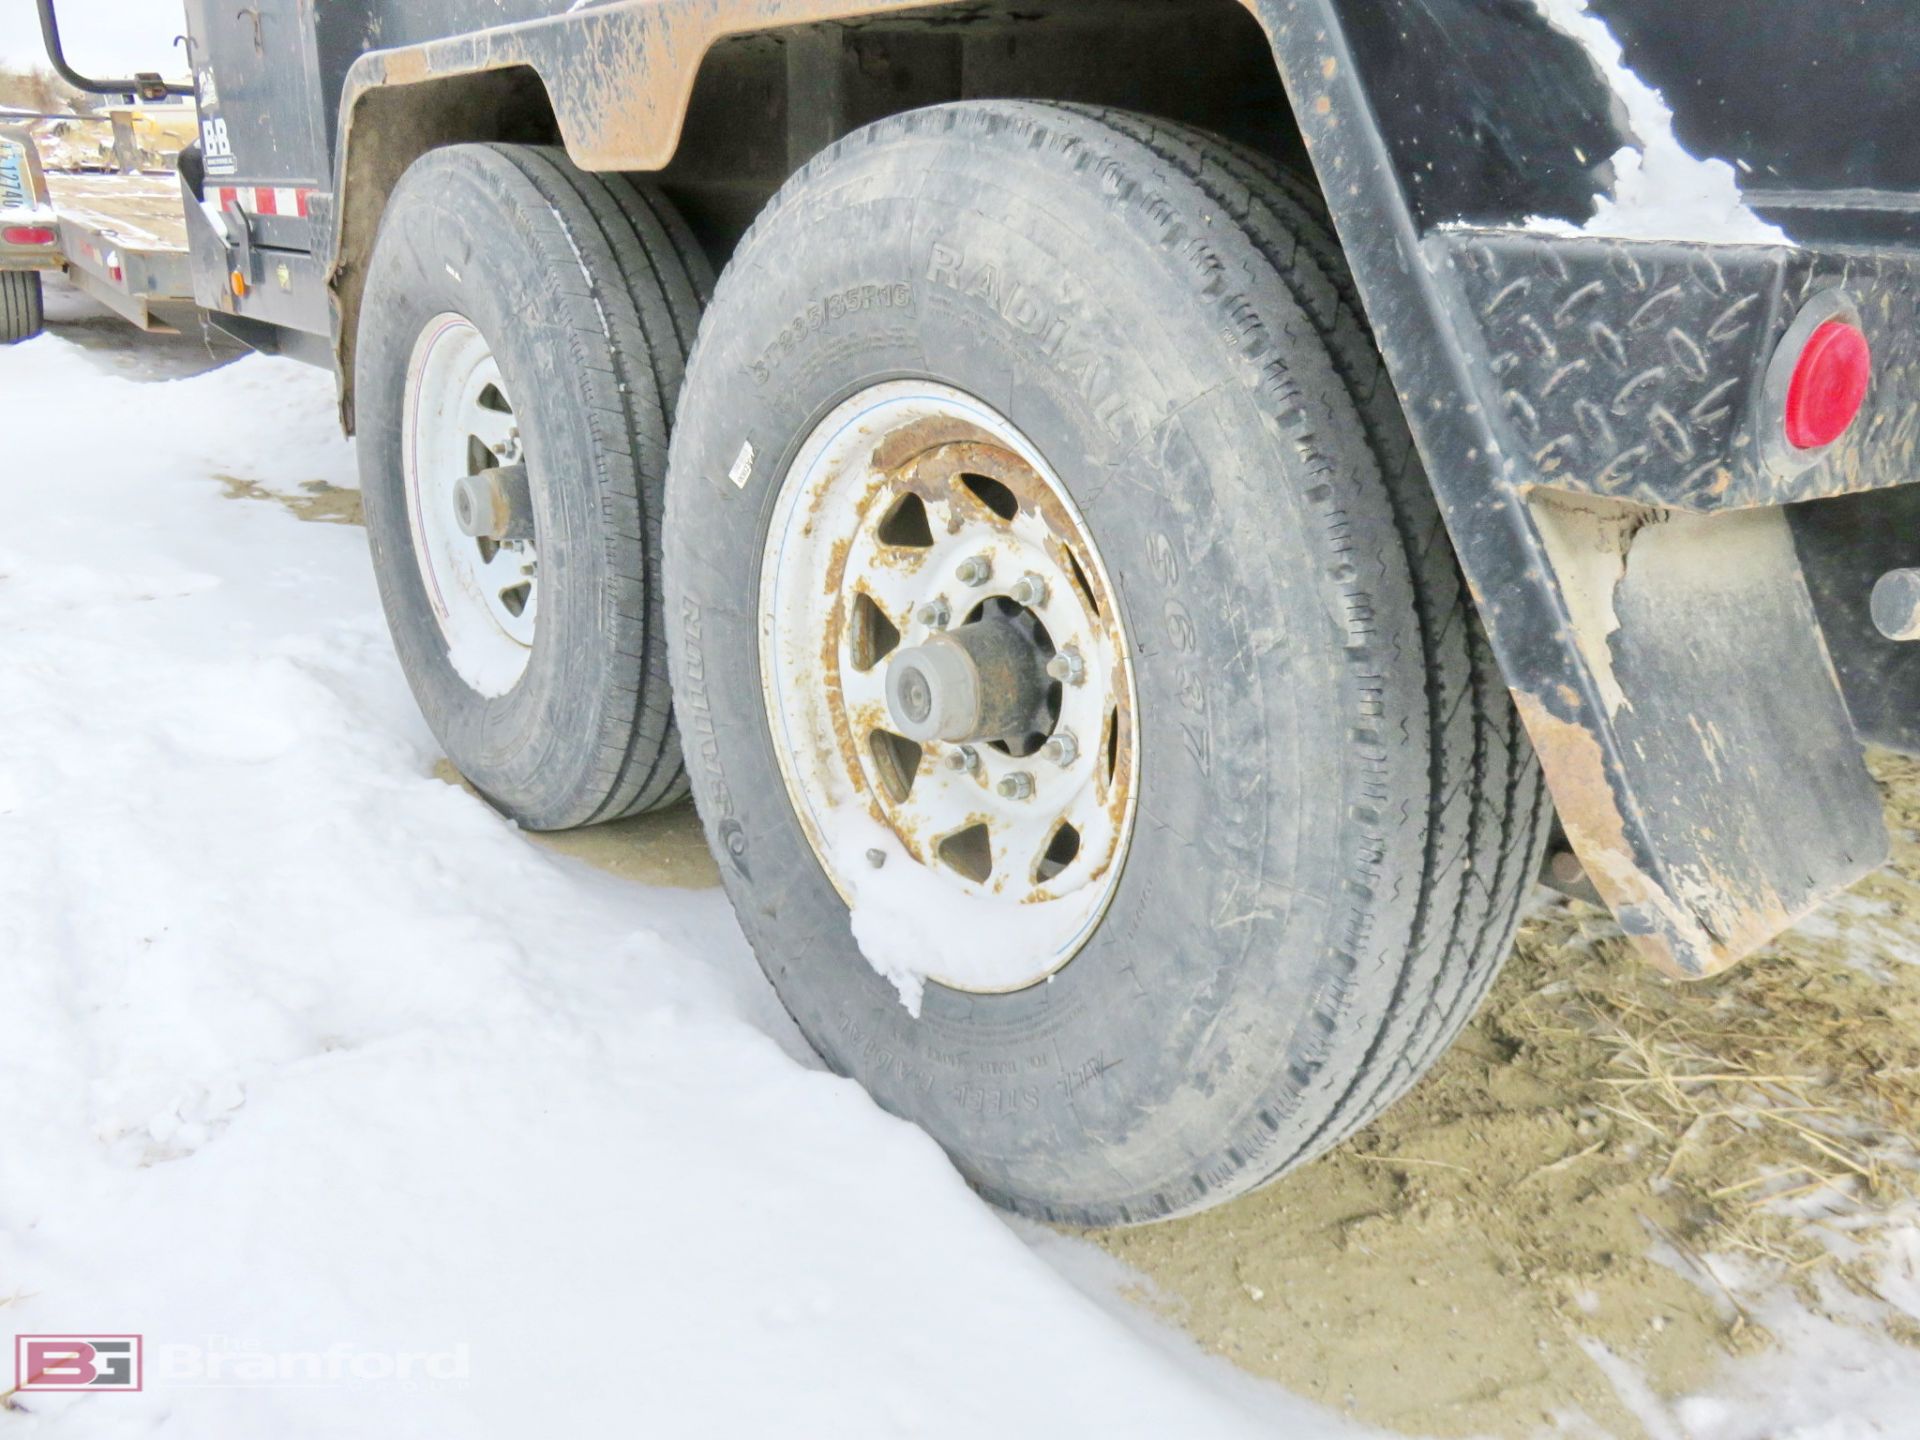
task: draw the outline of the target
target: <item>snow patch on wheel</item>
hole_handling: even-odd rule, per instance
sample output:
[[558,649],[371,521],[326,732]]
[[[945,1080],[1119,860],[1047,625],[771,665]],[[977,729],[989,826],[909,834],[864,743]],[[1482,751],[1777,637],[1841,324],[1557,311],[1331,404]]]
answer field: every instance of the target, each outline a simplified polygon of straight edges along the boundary
[[849,807],[835,811],[829,833],[834,869],[850,881],[849,907],[854,938],[868,962],[894,985],[907,1012],[919,1018],[929,976],[941,976],[975,990],[1002,991],[1029,983],[1031,922],[1025,905],[994,897],[964,895],[908,853],[894,834],[859,810]]

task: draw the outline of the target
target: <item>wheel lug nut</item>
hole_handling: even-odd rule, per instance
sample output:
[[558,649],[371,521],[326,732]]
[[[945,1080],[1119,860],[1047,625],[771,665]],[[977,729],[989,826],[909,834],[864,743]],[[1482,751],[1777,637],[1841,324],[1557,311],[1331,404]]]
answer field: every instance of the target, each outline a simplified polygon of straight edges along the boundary
[[962,746],[949,752],[944,759],[947,768],[957,771],[973,772],[979,768],[979,756],[972,746]]
[[1012,587],[1009,593],[1010,598],[1017,604],[1027,608],[1036,608],[1045,604],[1048,596],[1048,586],[1045,578],[1033,573],[1029,573]]
[[950,621],[950,608],[946,599],[942,596],[921,605],[916,613],[916,617],[919,623],[932,629],[945,629]]
[[1079,755],[1077,740],[1070,731],[1062,729],[1058,731],[1043,744],[1042,753],[1051,762],[1063,768],[1072,765]]
[[1000,779],[996,788],[998,793],[1004,798],[1022,800],[1029,798],[1033,794],[1034,786],[1031,774],[1024,771],[1015,771]]
[[1047,662],[1046,671],[1049,678],[1065,684],[1078,685],[1085,679],[1085,661],[1076,649],[1068,648],[1060,651]]
[[967,558],[961,562],[956,571],[957,578],[964,584],[974,587],[984,586],[992,577],[992,567],[990,559],[982,555]]
[[887,860],[886,851],[877,848],[866,851],[866,858],[871,866],[877,869],[883,867]]

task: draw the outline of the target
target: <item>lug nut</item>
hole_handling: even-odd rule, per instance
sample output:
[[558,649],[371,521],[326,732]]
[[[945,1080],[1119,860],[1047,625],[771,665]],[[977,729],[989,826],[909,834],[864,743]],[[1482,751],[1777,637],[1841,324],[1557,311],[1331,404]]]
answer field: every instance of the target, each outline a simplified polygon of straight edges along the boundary
[[1068,648],[1060,651],[1047,662],[1046,671],[1049,678],[1064,684],[1077,685],[1083,682],[1085,674],[1085,662],[1076,649]]
[[1014,585],[1008,595],[1016,604],[1028,608],[1036,608],[1045,604],[1049,593],[1046,580],[1037,574],[1030,572]]
[[1034,786],[1032,777],[1028,772],[1015,771],[1000,779],[996,788],[998,793],[1004,798],[1022,800],[1029,798],[1033,794]]
[[877,848],[873,848],[866,851],[866,858],[869,864],[875,869],[882,868],[886,862],[887,856],[885,851]]
[[947,753],[945,760],[947,768],[957,771],[974,772],[979,766],[979,757],[973,747],[963,745]]
[[968,558],[960,563],[956,571],[957,578],[964,584],[975,588],[985,585],[992,577],[992,567],[990,559],[983,555]]
[[1072,765],[1079,755],[1077,740],[1070,731],[1061,728],[1040,747],[1043,755],[1054,764],[1063,768]]
[[916,613],[916,617],[920,624],[932,629],[945,629],[950,621],[950,608],[946,598],[942,596],[921,605]]

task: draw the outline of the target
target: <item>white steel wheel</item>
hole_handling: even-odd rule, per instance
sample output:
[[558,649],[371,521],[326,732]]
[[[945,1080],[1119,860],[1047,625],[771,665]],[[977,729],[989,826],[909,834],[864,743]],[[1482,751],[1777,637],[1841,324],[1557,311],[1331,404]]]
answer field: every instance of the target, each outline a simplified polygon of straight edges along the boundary
[[507,694],[526,671],[538,619],[538,553],[527,496],[519,429],[491,347],[474,323],[449,311],[433,318],[419,335],[408,366],[404,403],[404,483],[414,554],[428,602],[445,640],[450,664],[474,691],[487,698]]
[[785,476],[765,546],[760,588],[761,677],[774,746],[797,815],[827,876],[850,908],[854,933],[871,961],[897,977],[914,973],[956,990],[1000,994],[1040,983],[1069,961],[1098,924],[1120,875],[1134,818],[1137,768],[1132,661],[1108,577],[1082,516],[1045,458],[1003,415],[958,389],[927,381],[892,381],[868,388],[839,405],[804,438]]

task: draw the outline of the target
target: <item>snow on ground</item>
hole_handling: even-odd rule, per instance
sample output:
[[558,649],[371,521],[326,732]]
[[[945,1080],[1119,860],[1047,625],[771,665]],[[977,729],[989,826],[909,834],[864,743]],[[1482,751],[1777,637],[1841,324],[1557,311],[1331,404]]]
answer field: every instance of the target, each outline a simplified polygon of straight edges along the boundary
[[25,1395],[0,1430],[27,1435],[239,1437],[604,1435],[1334,1435],[1354,1432],[1077,1290],[966,1189],[932,1142],[811,1062],[761,980],[718,892],[649,891],[542,852],[469,794],[430,776],[437,754],[392,659],[358,530],[300,523],[276,504],[224,499],[219,474],[290,492],[311,481],[352,484],[351,449],[334,434],[329,377],[258,356],[196,378],[138,385],[54,335],[0,353],[6,467],[0,473],[0,957],[7,983],[0,1028],[0,1300],[9,1332],[143,1333],[150,1373],[142,1394]]

